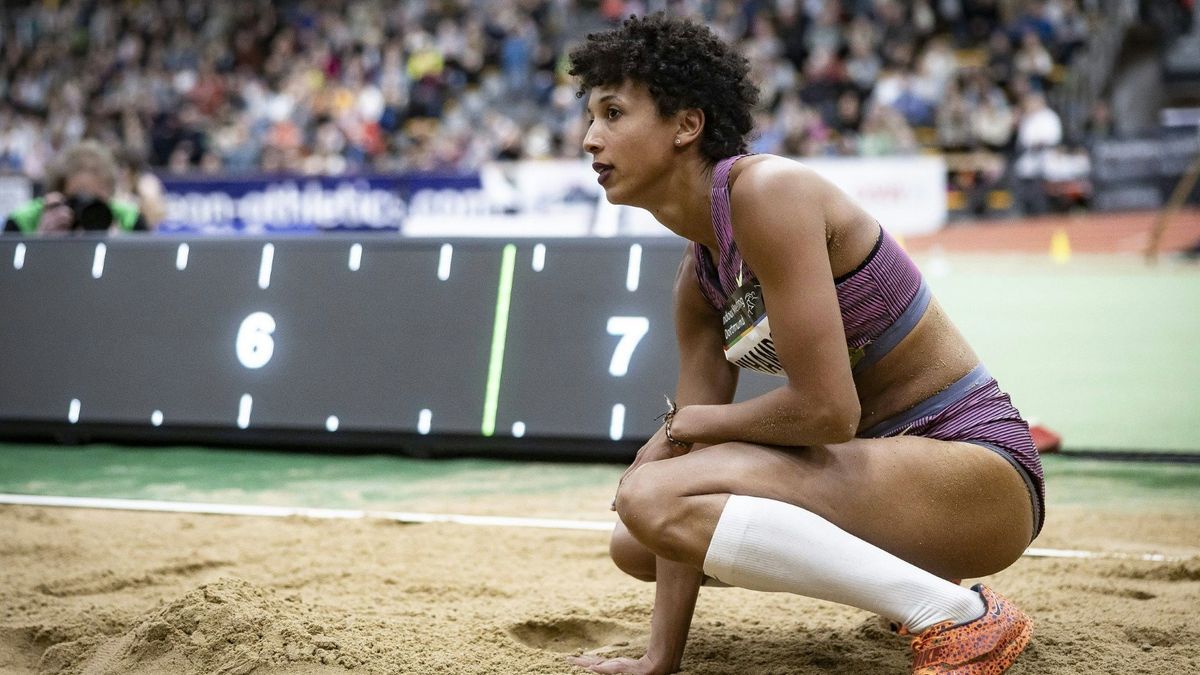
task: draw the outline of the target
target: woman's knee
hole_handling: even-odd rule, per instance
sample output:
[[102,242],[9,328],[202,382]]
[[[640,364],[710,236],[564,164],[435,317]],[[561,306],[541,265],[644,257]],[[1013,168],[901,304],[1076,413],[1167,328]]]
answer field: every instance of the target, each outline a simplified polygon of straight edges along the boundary
[[648,582],[655,581],[656,575],[656,560],[655,555],[635,539],[622,524],[617,523],[610,541],[610,555],[614,563],[622,572],[639,580]]
[[654,474],[658,472],[652,464],[644,464],[626,476],[619,487],[615,502],[615,509],[627,532],[636,540],[644,541],[646,535],[653,531],[668,500],[662,491],[654,490]]
[[697,556],[702,556],[728,493],[720,484],[689,478],[690,472],[680,472],[679,467],[670,465],[665,461],[643,465],[629,475],[619,490],[616,505],[617,513],[630,535],[653,554],[673,561],[695,563]]
[[616,501],[616,511],[631,538],[649,550],[660,553],[664,546],[669,548],[673,523],[677,523],[680,517],[679,510],[684,507],[681,496],[666,473],[656,463],[644,464],[632,472],[620,486]]

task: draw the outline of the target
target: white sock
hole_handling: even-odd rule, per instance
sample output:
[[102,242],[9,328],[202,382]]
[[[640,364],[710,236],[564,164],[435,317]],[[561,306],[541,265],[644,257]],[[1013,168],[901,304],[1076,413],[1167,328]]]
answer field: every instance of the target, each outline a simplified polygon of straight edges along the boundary
[[923,570],[843,530],[818,515],[797,506],[762,498],[734,495],[729,498],[715,530],[702,568],[705,574],[732,585],[753,590],[788,592],[862,608],[901,623],[914,635],[939,622],[950,620],[957,624],[976,619],[986,610],[981,595]]

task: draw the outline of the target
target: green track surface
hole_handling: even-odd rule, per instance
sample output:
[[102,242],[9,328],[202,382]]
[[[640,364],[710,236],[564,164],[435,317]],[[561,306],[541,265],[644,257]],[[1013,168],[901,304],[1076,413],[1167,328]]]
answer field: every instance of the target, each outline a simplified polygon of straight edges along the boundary
[[1066,448],[1200,452],[1200,265],[1166,261],[1150,268],[1139,257],[1075,256],[1068,264],[1055,264],[1046,256],[956,256],[915,255],[936,296],[1023,414],[1061,433]]
[[613,464],[565,464],[476,459],[425,460],[389,455],[349,455],[275,452],[245,449],[214,449],[191,447],[137,448],[99,444],[82,447],[0,444],[0,492],[24,494],[334,508],[399,509],[414,501],[434,497],[541,494],[615,482],[623,469]]
[[[138,448],[104,445],[68,448],[42,445],[0,445],[0,493],[354,509],[403,510],[412,502],[427,498],[565,494],[615,484],[624,468],[613,464],[566,464],[488,460],[423,460],[381,455],[339,455],[182,447]],[[1102,461],[1048,456],[1045,460],[1050,506],[1064,504],[1178,511],[1200,513],[1200,465]]]
[[[937,297],[1023,413],[1062,433],[1066,448],[1200,452],[1200,266],[1168,261],[1149,268],[1136,258],[1075,256],[1067,265],[1054,264],[1048,257],[916,255]],[[0,492],[32,494],[340,508],[401,509],[422,499],[506,495],[567,493],[617,481],[622,468],[615,465],[534,463],[481,460],[420,460],[395,456],[292,453],[183,447],[135,448],[106,445],[79,447],[0,445]],[[1141,505],[1200,512],[1200,465],[1047,458],[1046,463],[1050,504]]]

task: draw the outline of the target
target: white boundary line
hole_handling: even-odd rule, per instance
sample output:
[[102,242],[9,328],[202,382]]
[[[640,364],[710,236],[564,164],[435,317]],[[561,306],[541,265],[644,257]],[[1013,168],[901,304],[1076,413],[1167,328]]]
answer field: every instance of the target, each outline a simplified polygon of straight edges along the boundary
[[[451,523],[467,525],[499,527],[515,527],[595,531],[611,531],[615,523],[602,521],[408,512],[318,508],[200,503],[146,500],[6,494],[0,493],[0,504],[36,506],[84,508],[114,510],[270,517],[303,517],[321,519],[377,519],[408,523]],[[1180,562],[1183,558],[1158,554],[1139,554],[1042,548],[1030,547],[1023,556],[1037,558],[1108,559],[1159,562]]]
[[347,520],[373,518],[409,523],[428,523],[443,522],[470,525],[609,531],[615,526],[611,522],[513,517],[340,509],[199,503],[122,499],[0,494],[0,504],[182,513],[274,517],[300,517]]

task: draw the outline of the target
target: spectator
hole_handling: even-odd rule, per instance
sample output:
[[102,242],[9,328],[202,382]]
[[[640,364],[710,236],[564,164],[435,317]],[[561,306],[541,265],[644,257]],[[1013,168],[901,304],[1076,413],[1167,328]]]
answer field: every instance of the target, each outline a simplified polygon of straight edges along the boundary
[[985,97],[972,112],[971,119],[972,139],[992,151],[1006,151],[1012,142],[1014,127],[1014,119],[1011,109],[1003,95]]
[[991,35],[988,41],[987,74],[992,81],[1002,85],[1007,84],[1012,77],[1014,71],[1013,60],[1013,44],[1006,33],[996,30]]
[[1056,61],[1062,63],[1070,63],[1078,49],[1082,47],[1086,41],[1090,28],[1089,21],[1080,6],[1078,0],[1060,0],[1052,4],[1048,17],[1053,26],[1056,46],[1053,55]]
[[801,101],[821,112],[823,118],[830,119],[834,117],[837,98],[848,82],[844,66],[833,51],[822,46],[811,50],[804,71],[804,84],[800,91]]
[[901,113],[888,106],[880,105],[875,107],[867,114],[860,139],[860,153],[865,156],[879,156],[905,154],[911,154],[917,150],[917,144],[912,130]]
[[43,197],[37,198],[13,211],[6,220],[4,231],[23,234],[91,231],[116,232],[147,229],[146,221],[139,213],[135,204],[115,199],[118,177],[118,166],[111,153],[96,141],[83,141],[67,151],[51,174],[48,181],[49,192]]
[[1045,185],[1047,161],[1062,141],[1062,127],[1060,118],[1046,103],[1044,95],[1039,92],[1031,92],[1022,100],[1021,113],[1017,131],[1017,145],[1018,155],[1015,167],[1015,173],[1019,182],[1018,197],[1025,213],[1044,214],[1049,207]]
[[950,151],[959,151],[967,149],[971,144],[972,137],[971,120],[971,111],[967,100],[960,91],[957,83],[952,83],[946,88],[944,97],[937,109],[936,126],[938,142],[941,147]]
[[1026,76],[1033,86],[1043,90],[1047,88],[1054,65],[1050,52],[1046,49],[1037,33],[1031,30],[1025,33],[1022,39],[1021,46],[1013,58],[1013,66],[1016,72]]
[[1054,40],[1054,25],[1047,16],[1047,4],[1045,0],[1025,0],[1021,4],[1021,10],[1010,24],[1009,29],[1010,40],[1014,43],[1024,40],[1026,35],[1032,33],[1038,38],[1039,42],[1048,43]]
[[868,92],[874,87],[880,75],[882,67],[882,61],[872,45],[870,33],[861,31],[852,34],[849,44],[850,48],[846,66],[848,76],[855,86],[862,92]]
[[[1093,4],[1070,0],[787,0],[749,3],[544,0],[383,3],[370,0],[212,0],[205,3],[95,1],[5,4],[0,30],[0,165],[41,181],[50,159],[85,136],[141,153],[155,171],[316,172],[403,170],[431,166],[473,170],[486,160],[578,156],[579,103],[559,72],[564,51],[585,33],[629,14],[659,9],[702,16],[719,33],[740,42],[762,87],[770,143],[796,152],[847,153],[880,151],[878,120],[868,133],[844,114],[843,93],[853,88],[864,110],[882,105],[900,108],[910,123],[928,127],[946,116],[961,117],[964,104],[976,140],[1001,150],[1011,135],[1008,105],[978,92],[1008,89],[1010,100],[1021,100],[1030,88],[1047,89],[1055,68],[1069,64],[1095,12]],[[962,86],[963,101],[942,94],[949,82],[970,68],[987,82]],[[803,114],[783,102],[801,91]]]
[[928,41],[918,60],[918,70],[916,80],[917,91],[925,98],[935,101],[941,99],[946,86],[955,76],[959,67],[954,53],[946,39],[939,37],[934,37]]

